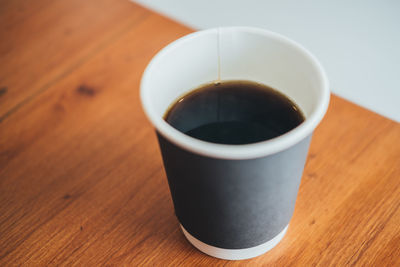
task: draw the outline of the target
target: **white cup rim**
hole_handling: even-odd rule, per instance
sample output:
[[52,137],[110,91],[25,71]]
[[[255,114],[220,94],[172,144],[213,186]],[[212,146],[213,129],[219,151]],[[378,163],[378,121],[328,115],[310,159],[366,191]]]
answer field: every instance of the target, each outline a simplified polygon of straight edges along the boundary
[[322,66],[316,58],[306,49],[301,45],[282,35],[264,29],[249,27],[235,26],[237,27],[224,27],[233,30],[244,31],[266,36],[270,38],[276,39],[302,52],[318,72],[318,86],[321,90],[319,97],[316,101],[317,104],[313,112],[308,116],[304,122],[294,129],[278,137],[268,140],[251,144],[237,145],[232,145],[218,144],[202,141],[189,136],[175,129],[164,120],[153,107],[151,103],[152,99],[146,88],[148,87],[152,66],[171,50],[189,40],[216,30],[215,28],[206,30],[198,31],[187,35],[174,41],[159,51],[152,59],[146,68],[141,79],[140,90],[141,101],[145,114],[159,133],[177,146],[194,153],[209,157],[234,160],[255,158],[267,156],[284,150],[298,143],[311,134],[322,119],[325,114],[329,104],[329,100],[330,96],[328,78]]

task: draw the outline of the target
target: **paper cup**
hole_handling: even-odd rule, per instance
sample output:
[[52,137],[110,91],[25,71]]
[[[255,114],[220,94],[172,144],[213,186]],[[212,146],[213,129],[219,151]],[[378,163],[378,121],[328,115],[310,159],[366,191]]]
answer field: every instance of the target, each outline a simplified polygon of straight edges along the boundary
[[[329,101],[328,80],[322,67],[315,57],[300,45],[278,34],[261,29],[245,27],[228,27],[195,32],[175,41],[160,51],[151,61],[144,72],[141,83],[141,99],[144,111],[156,130],[177,218],[187,239],[202,252],[218,258],[233,260],[252,258],[264,253],[272,248],[283,238],[292,216],[312,133],[325,114]],[[170,105],[181,96],[202,84],[211,82],[219,79],[224,80],[249,80],[266,84],[285,94],[300,107],[306,118],[304,122],[294,129],[276,138],[261,142],[243,145],[227,145],[205,142],[188,136],[174,128],[164,121],[163,116]]]

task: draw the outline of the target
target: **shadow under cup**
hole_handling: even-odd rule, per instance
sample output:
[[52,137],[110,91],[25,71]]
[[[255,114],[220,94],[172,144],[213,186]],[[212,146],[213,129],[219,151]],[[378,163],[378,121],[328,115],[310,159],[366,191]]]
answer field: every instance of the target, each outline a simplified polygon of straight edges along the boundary
[[[267,251],[276,245],[284,235],[292,215],[312,133],[325,114],[329,101],[328,81],[323,69],[314,56],[298,44],[280,35],[265,30],[245,27],[228,27],[195,32],[175,41],[160,51],[151,61],[144,72],[141,83],[141,98],[144,111],[156,130],[177,218],[187,239],[197,248],[209,255],[225,259],[244,259],[257,256]],[[209,143],[188,136],[178,131],[163,120],[163,116],[170,105],[182,95],[202,84],[220,79],[225,80],[249,80],[262,83],[272,87],[283,93],[295,102],[302,110],[306,118],[303,123],[288,133],[267,141],[245,145],[228,145]]]

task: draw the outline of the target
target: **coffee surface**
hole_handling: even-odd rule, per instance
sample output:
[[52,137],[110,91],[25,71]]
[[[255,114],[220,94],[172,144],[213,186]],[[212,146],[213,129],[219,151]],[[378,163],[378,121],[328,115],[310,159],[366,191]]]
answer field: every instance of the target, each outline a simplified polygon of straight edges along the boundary
[[222,82],[206,84],[190,92],[177,100],[167,111],[164,118],[169,124],[178,130],[192,137],[209,142],[223,144],[248,144],[263,141],[277,137],[288,132],[296,127],[304,121],[304,117],[299,107],[286,96],[274,89],[265,85],[249,81],[222,81]]

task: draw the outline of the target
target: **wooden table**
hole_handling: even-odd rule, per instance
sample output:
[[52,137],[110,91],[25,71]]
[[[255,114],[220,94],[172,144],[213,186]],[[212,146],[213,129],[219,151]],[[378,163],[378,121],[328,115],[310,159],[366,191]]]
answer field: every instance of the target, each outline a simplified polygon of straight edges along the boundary
[[223,261],[204,255],[189,244],[179,229],[174,213],[155,135],[140,106],[138,95],[139,80],[146,65],[154,54],[169,42],[193,30],[127,1],[100,0],[30,1],[0,1],[0,265],[77,265],[86,266],[109,265],[219,265],[264,264],[280,266],[338,265],[400,266],[400,125],[333,95],[328,113],[314,135],[293,218],[286,236],[278,246],[265,255],[250,260],[235,262]]

